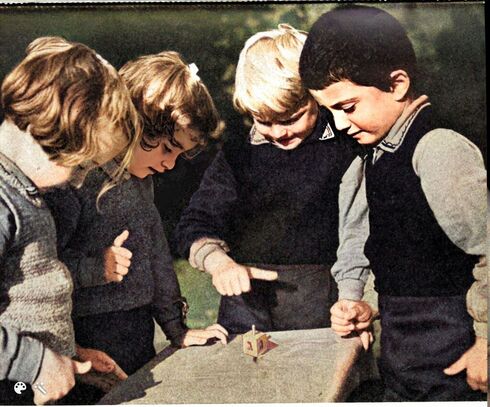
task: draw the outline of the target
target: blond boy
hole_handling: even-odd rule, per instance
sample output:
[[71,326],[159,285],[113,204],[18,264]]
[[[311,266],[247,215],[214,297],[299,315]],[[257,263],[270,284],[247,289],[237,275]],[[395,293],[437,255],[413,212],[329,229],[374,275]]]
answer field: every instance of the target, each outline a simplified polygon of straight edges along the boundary
[[337,245],[337,195],[341,177],[353,158],[353,153],[344,145],[347,140],[339,136],[333,128],[331,119],[326,109],[321,109],[301,84],[298,69],[299,57],[307,34],[284,24],[277,29],[258,33],[247,41],[241,53],[237,67],[234,98],[236,108],[254,122],[249,136],[230,135],[230,140],[207,170],[199,188],[182,216],[176,232],[181,254],[187,257],[192,265],[211,274],[215,288],[222,295],[218,320],[229,332],[238,333],[248,331],[252,325],[263,331],[319,328],[329,326],[328,309],[337,299],[336,287],[330,276],[330,266],[334,262]]

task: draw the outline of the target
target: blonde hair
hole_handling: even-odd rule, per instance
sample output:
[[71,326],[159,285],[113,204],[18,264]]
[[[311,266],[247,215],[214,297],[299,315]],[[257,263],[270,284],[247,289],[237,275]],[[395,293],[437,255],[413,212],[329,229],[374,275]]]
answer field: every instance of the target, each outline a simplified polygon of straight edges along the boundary
[[[28,131],[42,147],[52,161],[64,166],[73,167],[89,161],[101,164],[109,160],[127,147],[127,153],[124,158],[121,173],[131,160],[132,144],[139,142],[141,131],[140,119],[132,103],[128,92],[115,69],[94,51],[83,44],[71,42],[59,37],[41,37],[30,43],[26,50],[26,57],[5,77],[1,89],[1,101],[6,117],[23,131]],[[110,131],[101,134],[100,127],[106,125]]]
[[257,33],[247,40],[240,54],[236,72],[233,102],[236,109],[243,114],[251,114],[268,121],[291,115],[307,103],[311,96],[302,85],[299,73],[299,61],[303,45],[306,39],[307,33],[303,31],[299,31],[287,24],[280,24],[277,29]]
[[173,141],[175,126],[188,127],[198,130],[201,134],[200,139],[195,141],[204,146],[211,139],[219,139],[224,127],[207,88],[197,75],[195,71],[183,61],[179,53],[171,51],[165,51],[157,54],[142,56],[125,64],[119,71],[131,95],[133,102],[143,119],[143,134],[141,142],[141,148],[148,150],[157,146],[163,136]]

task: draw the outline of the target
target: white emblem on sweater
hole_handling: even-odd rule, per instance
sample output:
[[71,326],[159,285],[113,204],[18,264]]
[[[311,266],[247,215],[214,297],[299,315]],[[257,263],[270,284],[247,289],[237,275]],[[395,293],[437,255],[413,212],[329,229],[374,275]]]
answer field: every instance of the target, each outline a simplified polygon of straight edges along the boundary
[[327,140],[335,137],[334,133],[329,123],[327,123],[327,124],[324,131],[322,135],[319,139],[321,141]]

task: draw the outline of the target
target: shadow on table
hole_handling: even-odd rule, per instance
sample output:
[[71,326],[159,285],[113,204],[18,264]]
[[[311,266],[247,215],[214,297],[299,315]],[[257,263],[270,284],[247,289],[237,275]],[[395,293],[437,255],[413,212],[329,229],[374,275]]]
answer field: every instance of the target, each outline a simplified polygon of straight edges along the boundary
[[[154,367],[175,353],[179,349],[174,347],[168,346],[153,359],[145,365],[145,368],[138,371],[132,376],[132,380],[137,386],[132,387],[129,383],[125,383],[125,387],[119,385],[110,392],[115,395],[115,399],[117,399],[119,404],[132,401],[132,400],[142,398],[146,395],[146,390],[156,386],[162,383],[162,381],[155,381],[153,374],[151,371]],[[116,404],[109,401],[111,400],[106,401],[103,399],[97,404]]]

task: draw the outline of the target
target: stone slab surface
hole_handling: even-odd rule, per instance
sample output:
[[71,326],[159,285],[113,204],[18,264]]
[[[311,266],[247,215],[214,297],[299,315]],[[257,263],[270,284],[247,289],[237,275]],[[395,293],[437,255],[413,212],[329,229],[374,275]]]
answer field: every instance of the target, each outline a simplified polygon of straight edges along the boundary
[[176,351],[170,348],[165,349],[150,362],[124,382],[117,386],[101,400],[99,404],[139,404],[256,403],[329,402],[344,401],[347,396],[360,382],[373,376],[373,364],[369,354],[365,354],[358,337],[348,339],[340,338],[329,329],[317,329],[279,332],[269,332],[270,340],[279,345],[256,360],[242,353],[242,335],[237,336],[226,347],[219,343],[209,346],[188,348]]

